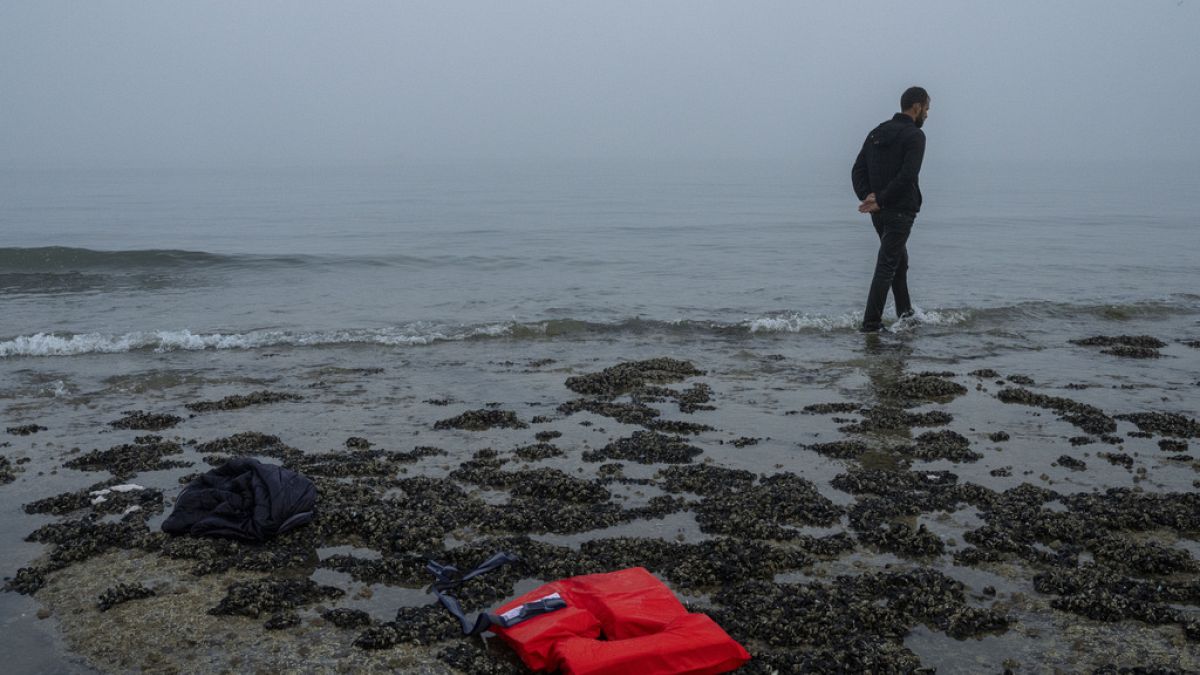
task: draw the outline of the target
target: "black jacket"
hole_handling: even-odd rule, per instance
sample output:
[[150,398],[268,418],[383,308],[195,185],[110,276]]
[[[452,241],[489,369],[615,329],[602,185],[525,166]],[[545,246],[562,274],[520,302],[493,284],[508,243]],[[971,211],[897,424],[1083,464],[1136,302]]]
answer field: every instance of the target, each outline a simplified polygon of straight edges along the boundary
[[882,210],[905,211],[915,213],[919,212],[922,202],[918,179],[925,149],[925,136],[923,131],[917,127],[913,118],[903,113],[896,113],[892,119],[879,125],[869,133],[852,169],[853,188],[859,199],[863,200],[871,193],[876,194],[876,201]]
[[216,536],[260,542],[310,521],[317,498],[316,486],[307,477],[285,468],[260,462],[252,458],[234,458],[191,482],[180,495],[172,513],[162,524],[162,530],[173,535]]

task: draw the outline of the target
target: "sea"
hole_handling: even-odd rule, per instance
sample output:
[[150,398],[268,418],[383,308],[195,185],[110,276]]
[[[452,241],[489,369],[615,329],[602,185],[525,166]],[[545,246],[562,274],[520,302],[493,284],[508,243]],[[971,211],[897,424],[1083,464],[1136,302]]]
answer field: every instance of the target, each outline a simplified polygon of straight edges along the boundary
[[[699,339],[715,335],[750,340],[783,333],[804,341],[854,330],[860,320],[878,243],[868,218],[857,213],[847,165],[798,162],[608,162],[422,162],[370,168],[7,170],[0,172],[0,359],[34,359],[108,353],[303,348],[372,343],[402,350],[464,340],[522,340],[654,334]],[[910,284],[921,322],[965,332],[1033,331],[1052,318],[1154,316],[1170,322],[1200,311],[1200,234],[1192,200],[1200,173],[1183,165],[940,164],[931,160],[921,176],[926,205],[910,237]]]

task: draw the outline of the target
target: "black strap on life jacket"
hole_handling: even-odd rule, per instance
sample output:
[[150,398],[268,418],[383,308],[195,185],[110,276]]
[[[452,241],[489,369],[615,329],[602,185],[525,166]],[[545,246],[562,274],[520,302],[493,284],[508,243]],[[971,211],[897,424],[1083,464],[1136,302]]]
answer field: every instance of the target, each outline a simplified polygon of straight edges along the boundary
[[464,636],[476,636],[488,630],[494,625],[509,627],[535,616],[557,610],[566,607],[566,602],[556,595],[529,602],[515,609],[500,615],[489,612],[481,612],[472,623],[466,616],[458,600],[447,593],[474,578],[508,564],[520,561],[519,557],[509,552],[498,552],[477,567],[465,573],[461,573],[457,568],[451,565],[443,565],[430,559],[425,568],[436,577],[430,588],[444,607],[460,621]]

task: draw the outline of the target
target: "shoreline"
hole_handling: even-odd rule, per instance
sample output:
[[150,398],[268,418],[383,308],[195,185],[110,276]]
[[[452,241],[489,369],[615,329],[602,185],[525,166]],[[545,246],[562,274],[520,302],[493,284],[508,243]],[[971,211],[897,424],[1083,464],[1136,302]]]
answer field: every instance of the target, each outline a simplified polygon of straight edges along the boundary
[[[1196,377],[1177,361],[1195,349],[1171,342],[1154,364],[1099,352],[1099,347],[1063,346],[1064,354],[1093,368],[1074,378],[1062,355],[1020,350],[938,364],[957,338],[930,354],[924,334],[874,342],[843,336],[845,357],[813,362],[780,339],[727,349],[733,342],[638,344],[621,341],[522,345],[469,344],[384,362],[373,348],[228,355],[162,354],[121,376],[106,362],[107,392],[52,416],[38,400],[8,405],[48,430],[4,437],[15,480],[0,489],[0,504],[8,511],[60,494],[55,513],[14,517],[0,536],[15,540],[48,523],[71,522],[103,509],[87,533],[100,547],[58,555],[71,560],[32,595],[60,623],[67,646],[103,670],[280,667],[395,669],[431,672],[507,664],[448,636],[449,614],[419,608],[433,599],[418,560],[431,553],[468,566],[507,545],[526,557],[532,567],[469,590],[469,611],[490,607],[555,577],[645,564],[697,610],[704,609],[755,655],[745,672],[825,666],[851,656],[864,666],[981,671],[1145,665],[1200,669],[1195,584],[1200,510],[1191,510],[1198,474],[1192,417],[1121,417],[1149,412],[1177,414],[1197,399]],[[231,454],[253,454],[317,477],[325,506],[317,521],[259,549],[155,534],[184,478]],[[342,591],[337,597],[263,586],[264,605],[211,616],[231,584],[259,579],[303,580]],[[781,648],[745,618],[754,606],[796,608]],[[69,506],[110,478],[144,486],[105,506]],[[99,595],[120,583],[141,583],[156,594],[97,610]],[[22,567],[51,563],[64,544],[21,544],[14,556]],[[371,626],[337,627],[335,607],[366,612]],[[1128,581],[1153,581],[1169,592],[1129,601]],[[619,363],[670,355],[656,367],[610,370]],[[838,648],[829,635],[861,639],[855,655]],[[276,631],[263,627],[277,613],[299,625]],[[799,610],[815,596],[837,611]],[[365,650],[353,643],[367,634],[386,647]],[[1114,623],[1090,619],[1114,610],[1131,617]],[[837,634],[839,621],[861,621],[861,631]],[[1153,384],[1147,368],[1176,368]],[[286,395],[228,399],[263,391]]]

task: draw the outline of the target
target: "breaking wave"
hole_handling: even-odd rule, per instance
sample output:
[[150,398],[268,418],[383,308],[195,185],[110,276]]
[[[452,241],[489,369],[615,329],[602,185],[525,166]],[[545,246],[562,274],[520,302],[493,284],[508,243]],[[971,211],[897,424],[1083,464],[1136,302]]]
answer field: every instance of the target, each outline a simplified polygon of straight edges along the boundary
[[[245,332],[194,332],[189,329],[143,331],[123,333],[39,333],[0,340],[0,358],[119,353],[143,350],[160,352],[349,345],[418,346],[446,342],[488,339],[507,339],[511,340],[573,338],[620,334],[630,335],[731,338],[749,339],[790,334],[823,334],[853,332],[862,320],[858,310],[832,314],[774,313],[733,322],[633,318],[608,322],[564,318],[535,322],[514,321],[461,325],[420,322],[375,329],[312,330],[256,330]],[[981,327],[1004,326],[1073,317],[1112,322],[1200,313],[1200,296],[1177,294],[1171,299],[1116,305],[1034,302],[985,309],[957,308],[918,310],[914,319],[894,321],[890,326],[895,333],[914,333],[928,327],[974,329]]]
[[[282,346],[303,347],[345,345],[421,346],[441,342],[486,339],[547,339],[619,333],[730,336],[751,336],[756,333],[819,332],[853,329],[857,324],[850,313],[835,317],[810,317],[803,315],[757,318],[738,323],[633,319],[609,323],[564,319],[527,323],[511,322],[464,326],[450,326],[421,323],[378,329],[315,331],[260,330],[247,332],[215,333],[194,332],[186,329],[131,332],[122,334],[90,333],[38,333],[0,341],[0,358],[27,356],[70,356],[88,354],[120,353],[142,350],[161,352],[265,348]],[[965,314],[946,318],[939,312],[927,313],[929,323],[945,323]]]

